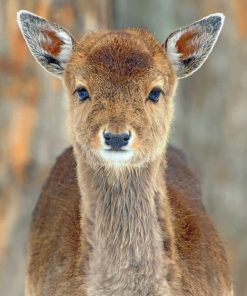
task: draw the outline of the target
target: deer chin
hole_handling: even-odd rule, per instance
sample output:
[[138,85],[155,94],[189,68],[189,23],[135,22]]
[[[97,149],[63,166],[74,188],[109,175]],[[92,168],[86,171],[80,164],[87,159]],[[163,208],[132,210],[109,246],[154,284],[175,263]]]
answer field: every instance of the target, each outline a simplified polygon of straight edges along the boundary
[[126,165],[130,161],[134,154],[135,153],[131,150],[126,150],[122,149],[118,150],[106,149],[101,149],[99,152],[100,157],[106,162],[110,165],[116,167],[121,167]]

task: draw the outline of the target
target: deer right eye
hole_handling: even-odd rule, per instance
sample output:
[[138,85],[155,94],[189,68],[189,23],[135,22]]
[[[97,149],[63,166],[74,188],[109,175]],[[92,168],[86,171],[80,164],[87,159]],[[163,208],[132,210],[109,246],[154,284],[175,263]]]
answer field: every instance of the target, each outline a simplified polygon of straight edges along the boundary
[[160,97],[162,91],[160,90],[162,89],[160,89],[156,87],[157,88],[152,89],[150,93],[149,94],[148,99],[153,102],[155,102],[155,103],[159,101],[159,97]]
[[87,89],[83,87],[79,87],[81,88],[76,89],[74,93],[76,93],[79,99],[80,102],[81,100],[81,102],[86,100],[90,98],[90,97],[89,93]]

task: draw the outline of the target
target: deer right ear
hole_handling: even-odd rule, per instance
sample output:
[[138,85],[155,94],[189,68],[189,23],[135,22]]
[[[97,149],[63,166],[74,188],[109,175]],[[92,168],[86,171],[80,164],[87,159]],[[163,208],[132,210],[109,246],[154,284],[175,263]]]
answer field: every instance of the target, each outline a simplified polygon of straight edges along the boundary
[[213,48],[217,40],[222,28],[224,21],[224,15],[220,13],[216,13],[208,16],[186,27],[177,30],[171,34],[167,39],[164,45],[167,53],[167,55],[175,70],[178,78],[186,77],[190,75],[202,66],[202,65],[206,60]]
[[34,14],[27,11],[22,10],[17,13],[17,20],[22,33],[25,40],[28,46],[30,51],[35,58],[47,71],[56,76],[60,78],[65,70],[66,66],[70,59],[75,45],[75,41],[71,34],[61,27],[54,23],[48,21]]

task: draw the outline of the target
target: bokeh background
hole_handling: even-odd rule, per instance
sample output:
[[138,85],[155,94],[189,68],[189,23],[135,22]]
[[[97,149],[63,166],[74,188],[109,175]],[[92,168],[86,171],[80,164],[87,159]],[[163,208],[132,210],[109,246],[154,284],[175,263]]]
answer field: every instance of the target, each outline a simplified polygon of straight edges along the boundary
[[42,186],[56,157],[70,144],[66,124],[66,101],[60,81],[52,77],[38,66],[27,49],[16,23],[16,11],[20,9],[28,9],[62,25],[78,37],[86,30],[94,30],[107,27],[118,28],[133,26],[143,26],[151,30],[161,42],[176,28],[190,23],[208,14],[215,12],[225,12],[226,21],[223,31],[213,52],[206,63],[196,74],[180,82],[176,98],[176,115],[172,130],[170,141],[178,147],[183,149],[202,182],[205,204],[218,230],[221,234],[227,250],[234,280],[236,296],[247,296],[247,100],[246,96],[247,86],[247,0],[107,0],[44,0],[40,1],[26,0],[0,0],[0,296],[23,296],[24,277],[26,261],[26,245],[31,214]]

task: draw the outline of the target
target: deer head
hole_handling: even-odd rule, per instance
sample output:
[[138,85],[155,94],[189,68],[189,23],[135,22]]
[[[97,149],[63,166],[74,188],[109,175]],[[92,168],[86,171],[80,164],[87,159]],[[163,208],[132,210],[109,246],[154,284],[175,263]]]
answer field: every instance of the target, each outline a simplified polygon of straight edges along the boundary
[[19,11],[18,16],[18,22],[24,37],[31,52],[36,59],[48,72],[63,79],[69,97],[71,133],[73,144],[78,153],[84,154],[90,163],[111,167],[139,167],[159,157],[164,153],[173,113],[173,97],[178,79],[188,76],[198,69],[205,61],[213,48],[223,25],[224,19],[223,14],[212,14],[188,26],[177,30],[171,34],[163,44],[159,43],[152,34],[143,29],[128,29],[121,31],[102,31],[94,33],[85,33],[78,42],[68,31],[57,25],[27,11]]

